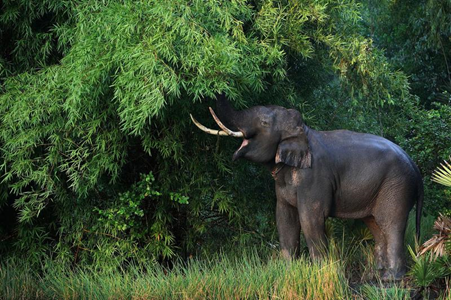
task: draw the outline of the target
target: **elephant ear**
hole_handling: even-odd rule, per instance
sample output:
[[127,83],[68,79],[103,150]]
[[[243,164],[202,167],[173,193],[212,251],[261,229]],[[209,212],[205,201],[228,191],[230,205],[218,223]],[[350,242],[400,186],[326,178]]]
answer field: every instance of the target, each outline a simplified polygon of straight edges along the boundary
[[282,137],[282,139],[278,146],[275,158],[275,163],[283,163],[290,166],[298,168],[311,168],[311,154],[309,150],[308,140],[306,135],[302,127],[298,126],[295,133],[285,137]]

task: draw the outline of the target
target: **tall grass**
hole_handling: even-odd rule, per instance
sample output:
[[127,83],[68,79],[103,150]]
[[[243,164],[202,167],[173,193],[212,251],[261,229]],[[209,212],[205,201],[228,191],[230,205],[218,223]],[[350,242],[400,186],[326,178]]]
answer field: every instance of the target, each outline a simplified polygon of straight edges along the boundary
[[88,269],[72,271],[63,271],[50,267],[43,276],[29,277],[31,273],[23,273],[24,269],[7,266],[2,266],[0,270],[3,297],[13,299],[27,298],[46,299],[58,298],[63,299],[76,299],[80,298],[101,299],[221,299],[255,299],[270,298],[293,299],[347,299],[351,294],[344,273],[344,267],[340,260],[327,259],[321,262],[313,263],[305,256],[297,260],[290,262],[279,259],[263,259],[254,253],[245,253],[243,257],[232,259],[222,254],[211,261],[192,261],[186,264],[179,262],[170,271],[158,265],[147,269],[132,267],[122,270],[100,274]]
[[[39,270],[32,270],[24,264],[11,262],[0,264],[0,299],[169,299],[391,299],[408,299],[411,291],[396,283],[387,288],[381,283],[373,265],[372,242],[348,236],[343,232],[341,238],[337,237],[331,240],[329,250],[325,259],[317,262],[312,262],[306,253],[298,259],[288,262],[280,259],[269,251],[244,250],[219,254],[209,259],[193,259],[187,262],[177,261],[172,268],[168,269],[158,264],[120,267],[115,270],[99,272],[99,268],[63,268],[55,262],[48,262]],[[415,240],[410,221],[406,237],[407,244]],[[424,220],[423,233],[427,234],[426,226],[430,226],[428,218]]]
[[407,289],[402,288],[397,285],[394,285],[390,287],[385,287],[382,283],[378,282],[380,283],[375,285],[366,284],[362,285],[360,291],[362,299],[369,300],[392,300],[396,299],[403,300],[411,299],[411,291]]
[[40,294],[38,286],[38,280],[36,280],[35,273],[28,267],[22,264],[17,264],[13,262],[12,263],[0,265],[0,299],[36,299],[40,298]]

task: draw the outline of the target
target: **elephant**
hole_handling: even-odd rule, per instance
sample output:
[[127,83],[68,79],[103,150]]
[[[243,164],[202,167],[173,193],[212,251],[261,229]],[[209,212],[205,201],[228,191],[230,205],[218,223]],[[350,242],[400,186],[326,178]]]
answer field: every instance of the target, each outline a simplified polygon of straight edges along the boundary
[[406,272],[404,249],[404,238],[409,212],[416,203],[416,234],[419,238],[420,223],[423,200],[423,182],[419,169],[406,152],[393,142],[376,135],[345,130],[317,131],[307,126],[304,122],[299,111],[273,105],[252,107],[241,111],[236,111],[224,96],[220,95],[216,100],[218,117],[210,107],[212,115],[221,130],[213,130],[202,125],[191,116],[192,121],[202,130],[210,134],[242,138],[241,146],[233,153],[233,161],[242,158],[265,165],[270,170],[275,182],[276,198],[276,222],[282,256],[291,259],[299,255],[300,233],[302,229],[310,255],[312,259],[321,258],[326,247],[325,221],[329,217],[360,219],[368,226],[375,240],[375,254],[376,266],[384,280],[400,280]]

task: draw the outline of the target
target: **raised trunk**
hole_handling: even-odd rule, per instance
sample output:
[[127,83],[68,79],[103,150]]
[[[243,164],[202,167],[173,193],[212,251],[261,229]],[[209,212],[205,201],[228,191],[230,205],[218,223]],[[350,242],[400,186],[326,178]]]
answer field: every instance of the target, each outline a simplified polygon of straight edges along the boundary
[[217,114],[222,123],[231,130],[236,131],[243,125],[239,122],[243,120],[243,112],[234,110],[230,103],[223,94],[222,94],[217,97],[216,105],[217,109]]

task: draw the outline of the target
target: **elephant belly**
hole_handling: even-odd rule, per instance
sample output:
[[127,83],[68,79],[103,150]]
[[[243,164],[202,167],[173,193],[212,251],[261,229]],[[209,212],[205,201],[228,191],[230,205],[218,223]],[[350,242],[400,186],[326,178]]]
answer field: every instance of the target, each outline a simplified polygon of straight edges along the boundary
[[365,191],[361,190],[355,193],[349,192],[342,194],[337,194],[335,197],[334,206],[331,210],[331,216],[334,217],[345,218],[358,219],[367,217],[371,215],[374,204],[377,197],[377,191],[373,191],[369,190]]
[[331,215],[329,216],[334,217],[346,219],[362,219],[371,216],[371,210],[365,209],[361,210],[349,211],[340,210],[332,211]]

